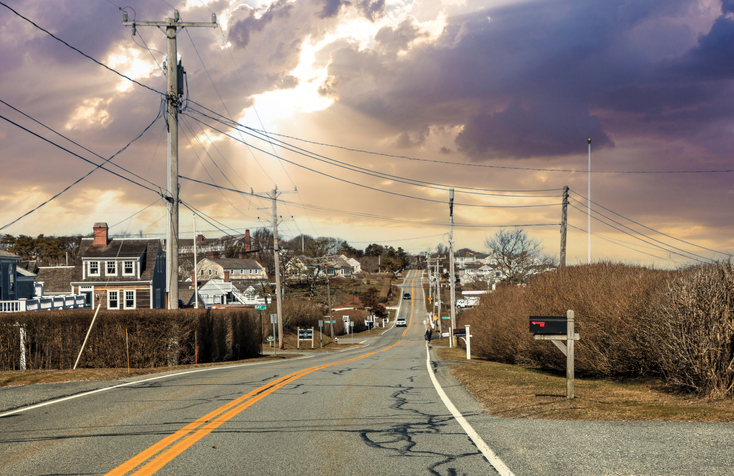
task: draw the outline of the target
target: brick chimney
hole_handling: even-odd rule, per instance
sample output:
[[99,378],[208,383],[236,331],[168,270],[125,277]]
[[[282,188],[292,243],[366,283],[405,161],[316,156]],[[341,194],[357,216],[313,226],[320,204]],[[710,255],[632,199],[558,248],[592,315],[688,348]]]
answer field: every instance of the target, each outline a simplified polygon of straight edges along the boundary
[[224,281],[225,283],[229,283],[230,281],[230,271],[228,270],[224,270]]
[[250,252],[251,250],[251,240],[250,233],[249,229],[246,229],[245,236],[245,250],[246,252]]
[[100,222],[94,224],[93,231],[93,246],[105,246],[109,243],[108,236],[108,227],[107,223]]
[[199,235],[196,236],[196,242],[199,243],[203,243],[205,239],[204,235],[199,234]]

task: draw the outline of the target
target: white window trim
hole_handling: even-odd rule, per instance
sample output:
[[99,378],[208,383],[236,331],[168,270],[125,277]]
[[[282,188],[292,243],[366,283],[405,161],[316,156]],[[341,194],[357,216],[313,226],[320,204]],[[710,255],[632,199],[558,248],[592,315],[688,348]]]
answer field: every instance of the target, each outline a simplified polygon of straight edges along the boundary
[[[88,275],[97,277],[101,276],[100,263],[99,261],[89,261],[88,268]],[[97,265],[97,272],[95,273],[92,272],[92,267],[93,263]]]
[[[122,276],[134,276],[136,275],[135,270],[135,261],[133,260],[124,260],[123,263],[122,272]],[[128,263],[132,263],[132,271],[127,273],[126,268],[126,264]]]
[[[136,309],[136,303],[137,305],[136,298],[136,291],[134,290],[123,290],[122,292],[124,297],[123,306],[124,309]],[[129,292],[133,293],[133,306],[128,308],[127,303],[127,293]]]
[[[107,261],[105,264],[105,275],[108,276],[117,276],[117,271],[118,265],[117,261]],[[110,273],[108,266],[111,264],[115,265],[114,266],[114,272]]]
[[[120,291],[118,290],[108,290],[107,295],[107,309],[114,310],[119,310],[120,308]],[[117,300],[117,306],[115,307],[111,307],[110,302],[111,301],[110,296],[111,293],[116,293],[117,297],[116,302]]]

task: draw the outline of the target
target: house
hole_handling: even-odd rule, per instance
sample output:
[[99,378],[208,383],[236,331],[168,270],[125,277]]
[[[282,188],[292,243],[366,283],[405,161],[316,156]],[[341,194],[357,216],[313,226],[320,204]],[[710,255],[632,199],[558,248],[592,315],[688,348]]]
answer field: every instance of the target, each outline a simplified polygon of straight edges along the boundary
[[5,251],[0,251],[0,301],[9,301],[18,299],[17,278],[17,272],[18,264],[21,260],[21,257]]
[[[71,294],[85,294],[88,305],[96,307],[100,302],[103,308],[113,310],[148,308],[166,308],[166,299],[165,256],[160,239],[139,239],[135,238],[109,239],[107,223],[95,223],[93,238],[82,238],[79,250],[79,261],[72,272],[70,284]],[[64,274],[64,269],[54,272],[49,272],[48,276]]]
[[237,283],[255,282],[267,280],[267,274],[263,266],[255,260],[250,259],[228,258],[215,259],[209,258],[204,258],[198,262],[197,266],[198,270],[198,282],[213,279],[220,279]]
[[357,260],[354,258],[352,258],[351,257],[346,260],[348,264],[352,266],[353,272],[353,274],[359,274],[362,272],[361,263]]

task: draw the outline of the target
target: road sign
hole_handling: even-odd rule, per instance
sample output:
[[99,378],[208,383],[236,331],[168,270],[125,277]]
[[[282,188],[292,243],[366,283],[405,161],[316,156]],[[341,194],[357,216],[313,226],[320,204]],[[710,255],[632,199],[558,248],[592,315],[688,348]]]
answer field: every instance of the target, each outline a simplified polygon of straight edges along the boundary
[[276,324],[277,324],[278,320],[278,315],[276,314],[271,314],[271,323]]
[[428,300],[429,302],[432,301],[433,298],[432,297],[428,297]]
[[442,319],[447,320],[451,319],[450,318],[450,316],[443,316]]
[[255,309],[258,310],[266,310],[267,308],[267,306],[265,305],[255,305]]

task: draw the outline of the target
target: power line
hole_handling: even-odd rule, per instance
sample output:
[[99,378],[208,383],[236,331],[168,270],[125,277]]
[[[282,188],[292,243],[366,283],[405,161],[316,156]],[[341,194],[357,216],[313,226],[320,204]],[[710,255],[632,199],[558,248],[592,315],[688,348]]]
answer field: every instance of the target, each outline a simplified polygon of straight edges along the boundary
[[[633,251],[642,254],[666,261],[670,262],[675,263],[673,260],[642,251],[638,249],[631,246],[626,246],[620,243],[625,243],[620,240],[615,240],[611,238],[605,236],[601,234],[595,234],[596,237],[616,245]],[[577,230],[583,233],[587,233],[587,230],[568,224],[569,227]],[[660,249],[658,246],[656,249]]]
[[[644,228],[651,231],[675,240],[697,248],[731,257],[731,253],[727,253],[715,250],[708,248],[677,238],[673,236],[654,229],[650,227],[646,226],[620,214],[593,201],[590,201],[590,203],[611,213]],[[582,198],[586,201],[589,202],[587,198],[581,195],[574,191],[575,194]]]
[[[155,190],[140,183],[123,176],[104,167],[108,163],[116,156],[128,148],[131,144],[137,140],[160,118],[160,113],[140,134],[121,149],[107,159],[105,159],[99,155],[94,153],[72,141],[69,141],[98,157],[104,159],[103,164],[98,164],[55,143],[16,123],[5,117],[0,115],[0,118],[58,148],[95,166],[96,167],[58,193],[41,204],[0,228],[2,230],[12,225],[46,205],[83,180],[100,168],[110,173],[159,195],[162,195],[160,191]],[[19,112],[24,115],[25,114],[1,100],[0,101],[4,104]],[[61,137],[68,139],[62,135],[57,133]],[[34,119],[26,115],[28,118]]]
[[[295,166],[323,176],[329,178],[348,184],[374,191],[391,195],[427,202],[444,204],[445,201],[413,196],[406,194],[385,190],[348,180],[323,172],[317,170],[289,160],[284,158],[278,158]],[[461,203],[456,205],[469,207],[486,208],[531,208],[540,207],[557,206],[557,204],[525,205],[504,206],[494,205],[482,205]],[[245,142],[227,133],[209,125],[206,126],[236,141],[246,144],[250,147],[265,154],[273,156],[273,154],[265,150]],[[186,114],[189,117],[198,122],[202,122],[190,115]],[[186,178],[190,180],[194,179]]]
[[83,52],[50,32],[32,21],[4,3],[0,1],[0,5],[6,8],[19,17],[66,46],[113,73],[133,83],[145,88],[162,96],[165,97],[165,93],[160,92],[123,74],[115,70]]
[[[585,170],[526,167],[502,166],[483,164],[477,164],[435,160],[419,158],[401,155],[396,155],[365,150],[318,142],[278,133],[263,131],[257,131],[265,134],[282,137],[315,145],[339,149],[347,151],[391,158],[397,158],[412,161],[431,163],[454,166],[485,168],[530,171],[556,172],[569,173],[585,172]],[[663,171],[619,171],[597,170],[591,172],[598,174],[696,174],[719,173],[733,173],[734,169],[721,169],[719,170],[685,170]]]
[[[456,187],[449,185],[423,181],[397,176],[350,164],[297,147],[279,140],[275,145],[297,154],[338,167],[367,175],[413,185],[433,188],[445,191]],[[486,189],[467,187],[459,187],[463,194],[498,196],[516,198],[553,198],[557,196],[517,195],[506,195],[512,193],[522,192],[526,193],[537,192],[560,191],[560,189],[530,190],[496,190],[490,191]],[[193,112],[226,126],[231,127],[240,132],[244,132],[254,138],[273,145],[273,141],[268,135],[234,121],[229,120],[224,121],[192,108]],[[194,102],[194,103],[215,114],[222,116]],[[255,133],[265,135],[264,139]],[[214,130],[218,130],[210,125],[206,125]],[[496,192],[503,192],[502,195]]]
[[[665,243],[659,240],[650,237],[616,221],[602,214],[596,210],[592,210],[597,214],[618,225],[642,236],[652,241],[661,244],[658,248],[669,253],[676,254],[685,258],[700,262],[708,262],[712,260]],[[594,219],[620,232],[645,243],[652,245],[652,243],[636,236],[631,233],[614,226],[603,220],[593,215]],[[583,213],[585,211],[571,204],[570,205],[571,207]],[[574,199],[577,203],[578,201]]]

